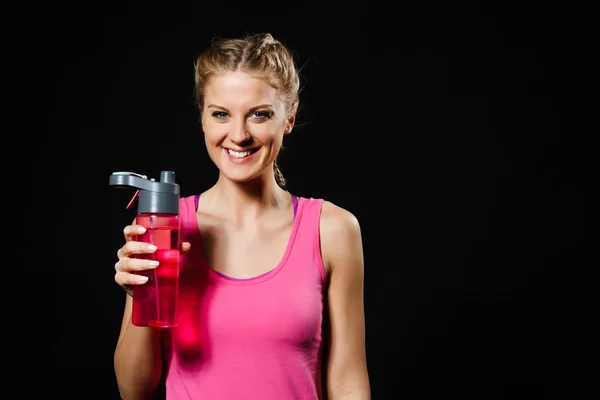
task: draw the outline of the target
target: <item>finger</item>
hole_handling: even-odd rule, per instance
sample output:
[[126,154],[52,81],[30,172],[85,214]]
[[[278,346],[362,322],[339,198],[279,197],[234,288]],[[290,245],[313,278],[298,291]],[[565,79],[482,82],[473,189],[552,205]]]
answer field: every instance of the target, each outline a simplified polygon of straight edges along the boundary
[[141,271],[154,269],[159,266],[159,261],[154,260],[131,258],[123,258],[116,262],[115,267],[116,272],[126,272]]
[[180,246],[180,250],[182,254],[186,253],[190,250],[191,246],[191,243],[187,242],[182,242]]
[[148,243],[143,242],[131,241],[127,241],[117,252],[117,256],[120,260],[122,258],[129,257],[135,254],[150,254],[156,252],[156,246]]
[[130,285],[140,285],[145,283],[148,281],[148,277],[140,275],[133,274],[125,272],[117,272],[114,279],[116,283],[123,287]]
[[146,232],[146,228],[140,225],[128,225],[123,229],[123,233],[125,238],[127,241],[135,239],[136,236],[142,234]]

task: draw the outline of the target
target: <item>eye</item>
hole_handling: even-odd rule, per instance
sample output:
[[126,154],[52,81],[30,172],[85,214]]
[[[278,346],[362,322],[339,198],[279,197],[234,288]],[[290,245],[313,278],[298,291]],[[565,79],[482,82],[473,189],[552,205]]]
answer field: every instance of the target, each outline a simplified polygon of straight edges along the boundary
[[225,112],[221,111],[216,111],[212,113],[211,116],[218,119],[224,119],[229,115]]
[[272,112],[268,111],[257,111],[252,114],[252,117],[261,120],[266,120],[271,118],[273,114]]

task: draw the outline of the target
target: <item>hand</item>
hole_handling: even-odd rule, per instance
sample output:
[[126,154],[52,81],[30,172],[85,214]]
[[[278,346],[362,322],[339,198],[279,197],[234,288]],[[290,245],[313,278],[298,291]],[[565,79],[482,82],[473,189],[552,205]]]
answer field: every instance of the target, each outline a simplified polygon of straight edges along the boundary
[[[125,227],[124,230],[125,243],[117,252],[118,261],[115,264],[116,273],[114,279],[129,295],[133,296],[133,285],[145,284],[148,278],[144,276],[134,273],[137,271],[142,271],[156,268],[159,264],[155,261],[146,259],[133,258],[134,254],[150,254],[157,250],[147,243],[135,241],[135,237],[143,232],[144,228],[139,225],[132,224]],[[181,254],[187,253],[191,246],[189,242],[181,242],[180,247]]]

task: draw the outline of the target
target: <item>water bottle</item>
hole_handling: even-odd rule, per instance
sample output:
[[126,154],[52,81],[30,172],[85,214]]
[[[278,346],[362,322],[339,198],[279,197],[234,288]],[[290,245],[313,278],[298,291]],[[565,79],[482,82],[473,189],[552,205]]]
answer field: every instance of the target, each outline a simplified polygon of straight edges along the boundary
[[109,185],[117,187],[132,187],[137,189],[128,206],[138,197],[138,205],[136,223],[146,228],[145,233],[138,235],[135,240],[156,245],[157,249],[153,254],[135,255],[133,257],[159,261],[159,266],[152,270],[140,271],[135,273],[148,277],[148,281],[141,285],[133,285],[133,302],[132,323],[137,326],[142,326],[158,328],[171,328],[177,326],[178,308],[180,237],[179,185],[175,181],[175,173],[171,171],[161,171],[159,183],[140,174],[129,172],[113,172],[109,179]]

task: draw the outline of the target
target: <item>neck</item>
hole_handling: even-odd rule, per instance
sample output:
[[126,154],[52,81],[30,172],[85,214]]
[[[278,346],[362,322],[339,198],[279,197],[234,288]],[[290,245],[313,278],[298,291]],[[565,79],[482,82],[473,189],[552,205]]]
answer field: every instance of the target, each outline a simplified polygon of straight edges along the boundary
[[289,193],[279,187],[272,173],[251,181],[245,182],[234,182],[220,174],[217,182],[211,189],[210,201],[212,210],[223,216],[227,216],[227,218],[239,221],[246,220],[254,220],[266,211],[270,209],[287,207],[291,199]]

